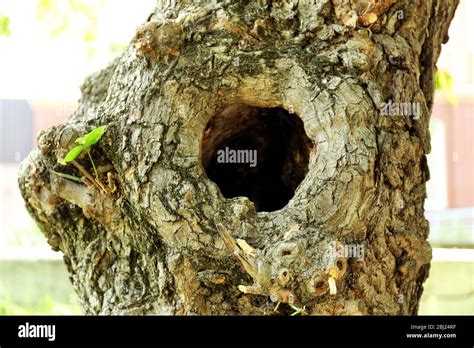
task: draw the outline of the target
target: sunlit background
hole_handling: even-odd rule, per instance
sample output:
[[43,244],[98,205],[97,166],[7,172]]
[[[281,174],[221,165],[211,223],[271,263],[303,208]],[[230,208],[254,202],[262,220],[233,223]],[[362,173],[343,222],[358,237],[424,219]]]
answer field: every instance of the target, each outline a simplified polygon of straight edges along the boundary
[[[128,45],[136,29],[151,13],[156,0],[125,1],[99,0],[92,1],[78,0],[0,0],[0,276],[0,314],[81,314],[80,306],[68,278],[61,254],[52,251],[41,233],[27,213],[17,185],[17,174],[20,163],[36,145],[36,136],[40,130],[63,121],[75,110],[80,93],[79,87],[86,76],[104,67]],[[419,314],[474,314],[474,183],[474,153],[472,136],[474,132],[474,42],[467,33],[474,32],[471,18],[474,11],[474,1],[462,0],[450,29],[450,41],[444,46],[438,64],[437,89],[431,122],[432,152],[429,156],[431,179],[428,184],[428,198],[425,205],[427,217],[431,224],[430,241],[434,249],[432,265],[420,306]]]

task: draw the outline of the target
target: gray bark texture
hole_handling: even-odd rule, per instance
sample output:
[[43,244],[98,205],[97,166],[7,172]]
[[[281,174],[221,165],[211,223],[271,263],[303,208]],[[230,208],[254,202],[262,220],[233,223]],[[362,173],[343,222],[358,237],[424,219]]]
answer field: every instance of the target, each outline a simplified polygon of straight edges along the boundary
[[[126,51],[103,70],[85,79],[79,108],[65,123],[41,132],[37,147],[22,164],[19,183],[26,205],[54,250],[62,252],[72,283],[86,314],[253,315],[291,314],[297,308],[310,315],[416,315],[424,283],[430,271],[431,248],[427,241],[429,227],[424,215],[425,183],[429,178],[426,155],[431,150],[428,126],[433,98],[435,64],[456,8],[457,0],[346,0],[280,1],[160,1],[156,9],[139,29]],[[289,176],[303,172],[304,180],[293,185],[294,195],[281,210],[259,211],[248,197],[225,198],[218,187],[206,174],[205,167],[217,142],[257,117],[254,113],[279,107],[298,117],[311,144],[303,142],[290,161]],[[98,167],[106,168],[116,188],[108,192],[58,176],[55,172],[79,175],[76,167],[57,163],[74,145],[74,139],[104,124],[108,128],[100,141],[92,147],[91,155]],[[381,110],[387,101],[420,105],[420,115],[383,116]],[[363,258],[343,254],[350,246],[362,246]],[[87,155],[76,161],[93,174]],[[297,162],[308,159],[307,172]]]

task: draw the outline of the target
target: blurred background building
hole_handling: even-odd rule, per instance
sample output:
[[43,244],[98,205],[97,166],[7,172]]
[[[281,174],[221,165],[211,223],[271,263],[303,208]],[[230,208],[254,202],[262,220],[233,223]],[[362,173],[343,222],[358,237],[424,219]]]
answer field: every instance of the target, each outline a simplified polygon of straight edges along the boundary
[[[79,87],[86,76],[104,67],[126,47],[136,28],[150,14],[156,0],[139,1],[29,0],[19,2],[12,0],[0,0],[0,258],[0,314],[80,314],[80,306],[71,286],[60,254],[52,251],[26,211],[17,184],[17,174],[20,163],[36,145],[36,138],[40,130],[62,122],[75,110],[80,93]],[[472,136],[474,132],[474,40],[469,39],[467,32],[473,32],[471,15],[474,11],[474,1],[462,0],[450,28],[450,40],[443,48],[438,64],[440,80],[430,125],[432,150],[428,160],[431,174],[427,187],[426,215],[430,222],[430,241],[434,249],[432,266],[420,307],[420,314],[474,314],[474,152]]]

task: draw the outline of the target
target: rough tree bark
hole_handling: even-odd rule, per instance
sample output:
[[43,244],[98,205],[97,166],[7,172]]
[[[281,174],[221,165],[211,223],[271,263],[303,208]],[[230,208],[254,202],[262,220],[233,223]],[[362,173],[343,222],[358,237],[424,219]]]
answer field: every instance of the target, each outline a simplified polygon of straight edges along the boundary
[[[433,77],[436,61],[458,1],[454,0],[346,0],[280,1],[163,1],[136,34],[126,52],[104,69],[84,81],[79,109],[64,123],[40,133],[38,147],[22,165],[19,182],[29,212],[35,218],[54,250],[62,252],[72,283],[87,314],[289,314],[291,304],[311,314],[416,314],[425,279],[429,273],[431,249],[427,241],[429,227],[424,215],[425,183],[429,176],[425,155],[430,151],[428,125],[433,98]],[[225,198],[205,170],[220,143],[245,131],[256,137],[265,127],[252,123],[260,114],[275,110],[298,117],[304,130],[288,141],[290,149],[286,170],[305,179],[287,183],[295,195],[281,210],[259,211],[248,197]],[[113,194],[57,176],[53,171],[79,174],[73,166],[64,167],[57,163],[72,146],[77,137],[100,125],[107,125],[107,131],[91,153],[98,166],[110,167],[117,189]],[[387,101],[420,105],[420,114],[383,116],[381,109]],[[363,246],[363,259],[328,250],[331,245],[343,248],[352,245]],[[77,161],[90,170],[86,157]]]

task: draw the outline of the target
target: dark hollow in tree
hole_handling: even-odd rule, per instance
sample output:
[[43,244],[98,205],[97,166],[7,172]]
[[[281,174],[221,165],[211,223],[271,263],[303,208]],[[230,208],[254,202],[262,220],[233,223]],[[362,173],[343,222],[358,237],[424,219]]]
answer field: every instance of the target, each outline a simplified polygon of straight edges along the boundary
[[[204,134],[201,155],[207,176],[218,185],[224,197],[229,198],[244,196],[249,198],[255,205],[256,211],[274,211],[283,208],[294,195],[296,189],[307,173],[309,158],[313,145],[304,130],[304,126],[300,118],[281,108],[262,108],[245,105],[234,105],[214,115],[207,125]],[[242,151],[242,158],[248,160],[249,154],[252,150],[255,155],[255,163],[246,162],[240,163],[219,163],[219,151],[223,152],[227,149],[236,151]]]

